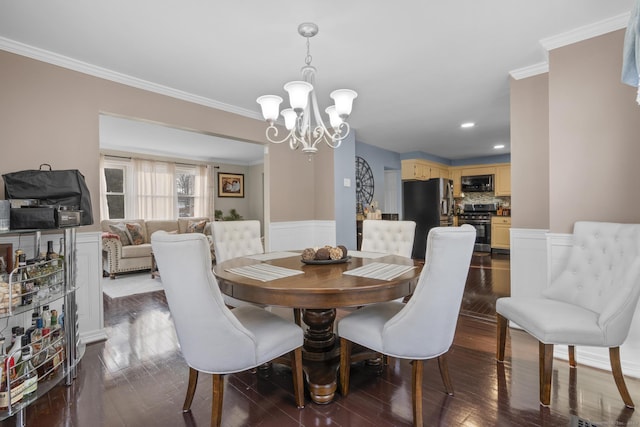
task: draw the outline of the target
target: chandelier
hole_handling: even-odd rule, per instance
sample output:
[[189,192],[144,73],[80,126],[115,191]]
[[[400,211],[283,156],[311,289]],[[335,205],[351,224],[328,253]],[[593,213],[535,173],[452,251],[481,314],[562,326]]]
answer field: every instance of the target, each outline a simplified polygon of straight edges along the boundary
[[310,44],[309,39],[318,33],[318,26],[313,23],[303,23],[298,26],[298,33],[306,38],[307,52],[305,63],[301,70],[303,81],[292,81],[285,84],[284,88],[289,94],[290,108],[285,109],[280,113],[283,117],[288,134],[282,140],[277,140],[278,130],[275,124],[279,114],[280,103],[284,100],[278,95],[263,95],[256,100],[261,106],[263,116],[269,125],[266,131],[266,137],[270,142],[278,144],[288,141],[292,151],[302,146],[302,152],[311,155],[318,151],[317,144],[323,141],[333,148],[338,148],[350,132],[350,127],[346,120],[351,113],[353,101],[358,95],[355,91],[348,89],[339,89],[330,93],[330,97],[334,100],[334,104],[324,110],[329,117],[330,129],[325,125],[320,115],[316,94],[314,89],[316,68],[311,65],[312,57],[310,53]]

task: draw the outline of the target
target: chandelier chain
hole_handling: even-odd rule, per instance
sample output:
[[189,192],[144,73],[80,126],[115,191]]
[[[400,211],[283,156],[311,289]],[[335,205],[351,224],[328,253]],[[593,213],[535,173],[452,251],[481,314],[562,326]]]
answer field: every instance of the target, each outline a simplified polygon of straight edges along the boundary
[[308,67],[311,63],[312,59],[312,57],[310,53],[310,38],[308,37],[306,37],[306,41],[307,53],[305,59],[305,63]]

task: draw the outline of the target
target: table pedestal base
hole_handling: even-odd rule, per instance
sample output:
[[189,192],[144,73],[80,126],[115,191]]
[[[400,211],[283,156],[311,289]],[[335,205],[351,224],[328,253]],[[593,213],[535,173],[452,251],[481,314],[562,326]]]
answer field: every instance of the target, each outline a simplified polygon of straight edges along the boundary
[[337,387],[337,376],[339,364],[339,343],[333,330],[336,313],[336,309],[305,309],[303,313],[303,321],[308,327],[305,333],[303,351],[303,366],[312,401],[318,404],[327,404],[333,400]]

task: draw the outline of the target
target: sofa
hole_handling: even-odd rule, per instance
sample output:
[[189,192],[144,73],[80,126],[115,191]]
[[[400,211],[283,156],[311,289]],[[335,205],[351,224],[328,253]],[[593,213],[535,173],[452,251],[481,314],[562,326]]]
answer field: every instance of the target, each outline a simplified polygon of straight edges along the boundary
[[117,274],[152,269],[151,235],[156,231],[161,230],[171,233],[201,232],[208,236],[211,249],[212,260],[216,260],[211,233],[211,227],[209,218],[203,217],[189,217],[172,220],[151,220],[135,219],[105,220],[101,221],[102,239],[103,269],[105,276],[107,275],[114,280]]

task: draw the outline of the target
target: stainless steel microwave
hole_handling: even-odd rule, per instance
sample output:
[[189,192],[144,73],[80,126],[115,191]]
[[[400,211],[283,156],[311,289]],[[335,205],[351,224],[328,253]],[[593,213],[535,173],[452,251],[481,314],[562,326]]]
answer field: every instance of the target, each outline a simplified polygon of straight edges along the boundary
[[463,176],[461,179],[461,192],[494,192],[494,175],[476,175],[474,176]]

